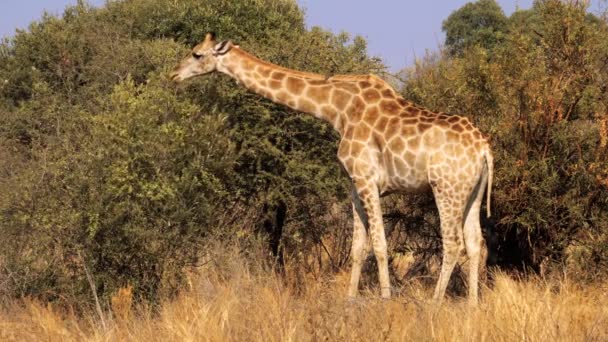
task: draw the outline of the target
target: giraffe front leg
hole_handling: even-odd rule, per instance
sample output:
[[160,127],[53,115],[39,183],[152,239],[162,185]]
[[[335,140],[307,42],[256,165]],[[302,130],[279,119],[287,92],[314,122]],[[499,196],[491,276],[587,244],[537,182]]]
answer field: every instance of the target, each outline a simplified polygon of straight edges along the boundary
[[368,255],[368,251],[367,222],[367,217],[354,187],[353,188],[352,202],[353,212],[353,230],[351,254],[353,260],[351,275],[348,292],[348,296],[352,298],[356,297],[358,294],[358,287],[363,263]]
[[[360,179],[353,179],[358,199],[354,201],[355,205],[355,209],[360,214],[364,213],[367,219],[367,226],[375,256],[377,261],[382,298],[390,299],[391,293],[388,266],[387,246],[383,222],[379,193],[376,185],[371,181]],[[365,224],[366,220],[362,220]],[[360,208],[356,207],[358,204]]]

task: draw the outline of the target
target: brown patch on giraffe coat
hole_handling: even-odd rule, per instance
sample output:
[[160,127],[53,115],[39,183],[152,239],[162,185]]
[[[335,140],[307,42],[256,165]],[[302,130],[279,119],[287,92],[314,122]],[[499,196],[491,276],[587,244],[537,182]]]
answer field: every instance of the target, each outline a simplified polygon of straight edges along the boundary
[[300,110],[307,113],[312,113],[316,112],[317,108],[317,106],[312,102],[304,98],[300,98],[298,101],[298,106],[299,110]]
[[473,144],[470,144],[466,149],[466,151],[465,152],[467,156],[471,156],[469,158],[470,160],[474,159],[475,152],[475,148]]
[[364,115],[363,120],[372,126],[373,126],[378,118],[379,114],[379,109],[375,106],[371,107],[370,107],[365,111]]
[[454,124],[451,128],[453,130],[457,132],[459,132],[459,133],[464,131],[464,129],[461,125],[457,123],[458,124]]
[[408,164],[411,166],[415,165],[416,159],[416,154],[410,151],[406,151],[403,155],[403,158],[406,162]]
[[443,132],[437,129],[433,129],[435,130],[430,130],[425,134],[422,136],[423,142],[426,147],[433,148],[437,148],[443,144],[445,140],[445,137]]
[[375,129],[381,132],[384,132],[389,120],[387,117],[383,116],[379,118],[374,127],[375,127]]
[[[433,154],[432,162],[436,165],[443,163],[445,159],[445,157],[443,153],[437,153]],[[435,171],[432,172],[435,173]],[[437,178],[437,176],[434,177]]]
[[459,134],[458,134],[451,130],[447,130],[449,131],[446,131],[446,140],[452,142],[459,141]]
[[417,125],[419,123],[419,119],[416,117],[412,117],[410,118],[402,119],[401,123],[404,125]]
[[370,104],[376,103],[377,102],[380,100],[380,94],[377,90],[373,89],[366,89],[363,93],[363,98]]
[[283,82],[272,79],[274,80],[270,80],[268,86],[272,89],[277,89],[282,88],[282,83]]
[[419,148],[420,142],[420,138],[419,136],[415,136],[407,140],[407,146],[409,150],[416,150]]
[[266,78],[269,77],[272,71],[271,69],[265,67],[259,66],[258,65],[257,70],[261,76],[266,77]]
[[329,122],[334,123],[336,121],[338,114],[334,108],[326,105],[321,108],[321,113]]
[[384,97],[391,98],[395,98],[395,95],[393,90],[386,88],[381,92]]
[[331,89],[329,86],[313,86],[309,87],[306,93],[309,98],[313,101],[320,104],[329,102],[330,93]]
[[389,148],[395,153],[401,153],[404,149],[406,144],[405,143],[400,137],[395,137],[397,138],[392,139],[389,144]]
[[434,123],[436,124],[440,127],[445,129],[450,127],[451,125],[446,121],[448,120],[443,119],[439,119]]
[[348,124],[345,129],[343,139],[348,140],[352,140],[353,138],[354,129],[354,125]]
[[414,106],[410,106],[412,107],[407,107],[406,110],[409,113],[414,116],[416,116],[420,115],[420,109]]
[[431,128],[431,125],[427,123],[423,123],[421,122],[417,124],[417,126],[418,132],[422,134],[423,133],[430,128]]
[[471,133],[468,132],[461,135],[461,140],[464,145],[468,146],[472,144],[473,142],[473,138],[471,134]]
[[338,150],[338,153],[337,153],[339,160],[344,160],[348,157],[349,153],[349,148],[350,150],[349,144],[346,140],[342,140],[340,143]]
[[346,91],[353,94],[358,94],[360,90],[356,85],[352,83],[340,82],[334,85],[336,88],[345,90]]
[[350,155],[355,158],[359,156],[364,149],[365,148],[365,144],[362,143],[357,141],[352,141],[350,144]]
[[406,125],[401,127],[401,135],[407,137],[414,136],[417,134],[417,130],[415,126],[410,126]]
[[411,106],[411,103],[408,101],[400,97],[397,100],[397,101],[401,106],[406,107]]
[[242,65],[243,67],[243,69],[248,70],[254,69],[256,66],[253,61],[249,60],[245,60]]
[[278,101],[282,103],[286,103],[290,100],[292,99],[292,95],[291,95],[284,91],[278,91],[274,96],[274,98]]
[[273,71],[271,78],[275,80],[283,80],[285,78],[286,74],[284,72],[276,71],[274,73]]
[[393,115],[397,114],[400,110],[400,106],[393,100],[384,100],[380,102],[380,110],[384,113],[388,114]]
[[308,84],[312,86],[326,85],[329,83],[325,80],[322,79],[318,80],[314,79],[312,80],[307,80]]
[[454,151],[456,156],[462,156],[464,153],[464,149],[462,145],[458,144],[454,146]]
[[460,117],[455,115],[450,117],[447,120],[448,122],[452,124],[453,123],[460,121]]
[[366,89],[370,87],[371,87],[371,83],[367,81],[363,81],[359,83],[359,84],[361,88],[362,89]]
[[389,120],[385,132],[385,134],[388,140],[389,139],[400,131],[400,127],[401,127],[399,118],[395,117],[394,117]]
[[363,112],[365,108],[365,104],[363,100],[362,100],[360,96],[356,96],[352,99],[351,103],[346,112],[348,118],[354,123],[356,123],[360,121],[363,114]]
[[306,83],[302,80],[297,78],[291,77],[287,77],[286,84],[286,86],[287,90],[294,94],[298,95],[302,93],[303,89],[306,87]]
[[480,139],[482,137],[480,132],[478,130],[474,130],[473,133],[473,134],[476,139]]
[[353,137],[355,140],[362,141],[368,141],[371,134],[371,131],[370,127],[364,124],[361,124],[356,126]]
[[352,96],[346,92],[342,90],[336,89],[334,89],[331,94],[331,102],[335,105],[338,110],[344,110],[346,106],[350,100]]
[[[455,155],[455,144],[451,143],[452,144],[447,144],[444,148],[444,154],[449,158]],[[447,165],[447,163],[444,163],[444,165]],[[447,170],[446,171],[447,173]]]

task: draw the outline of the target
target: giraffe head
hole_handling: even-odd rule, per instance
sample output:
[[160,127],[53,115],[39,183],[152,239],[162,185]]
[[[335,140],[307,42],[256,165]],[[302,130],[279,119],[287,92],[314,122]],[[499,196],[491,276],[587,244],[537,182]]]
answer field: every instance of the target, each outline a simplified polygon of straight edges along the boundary
[[209,73],[215,71],[217,68],[218,58],[224,55],[233,47],[233,43],[229,41],[216,42],[214,33],[207,33],[204,40],[193,48],[190,55],[183,59],[173,70],[170,74],[170,78],[175,82],[181,82],[187,79]]

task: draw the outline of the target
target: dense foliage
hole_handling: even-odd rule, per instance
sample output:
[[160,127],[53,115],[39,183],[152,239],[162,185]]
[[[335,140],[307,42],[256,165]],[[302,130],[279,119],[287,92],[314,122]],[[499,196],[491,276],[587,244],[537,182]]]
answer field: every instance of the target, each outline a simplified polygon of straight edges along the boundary
[[[306,118],[246,92],[225,76],[213,75],[178,90],[166,80],[166,74],[191,46],[212,30],[264,58],[279,64],[326,74],[377,71],[384,67],[378,60],[367,57],[365,40],[304,27],[303,14],[294,1],[179,1],[150,0],[111,2],[99,10],[82,3],[67,9],[61,19],[48,15],[0,46],[0,111],[0,173],[0,238],[3,242],[0,254],[2,293],[12,296],[40,296],[71,301],[92,297],[86,274],[91,274],[98,294],[103,297],[130,283],[141,298],[154,299],[174,293],[183,283],[184,269],[205,257],[205,243],[212,238],[227,241],[236,237],[266,240],[279,225],[278,239],[296,258],[326,230],[319,220],[329,207],[345,198],[347,183],[335,158],[336,135],[330,127],[310,118]],[[266,219],[279,208],[288,214],[287,224]]]
[[[83,2],[67,9],[61,19],[48,15],[0,45],[0,297],[7,298],[30,296],[69,302],[91,302],[92,290],[105,299],[121,287],[132,284],[139,299],[154,300],[175,294],[184,283],[186,267],[208,261],[207,245],[239,239],[244,253],[254,253],[247,246],[271,242],[267,251],[253,256],[266,265],[290,261],[296,278],[348,267],[350,226],[349,185],[335,157],[337,136],[329,126],[249,93],[221,74],[200,78],[178,89],[166,80],[167,71],[208,31],[214,31],[260,57],[285,66],[325,74],[383,72],[382,62],[367,55],[365,40],[345,33],[336,35],[317,28],[305,29],[303,12],[293,0],[198,1],[124,0],[93,9]],[[467,115],[492,137],[496,165],[492,218],[483,222],[494,265],[524,269],[565,268],[582,278],[593,279],[608,270],[608,164],[606,152],[608,137],[608,30],[605,17],[589,15],[582,4],[554,0],[536,1],[532,10],[517,11],[507,18],[494,0],[481,0],[457,10],[444,23],[447,51],[432,54],[403,72],[403,96],[432,109]],[[429,195],[387,198],[386,222],[394,257],[411,251],[420,262],[409,273],[424,272],[422,265],[440,252],[437,214]]]

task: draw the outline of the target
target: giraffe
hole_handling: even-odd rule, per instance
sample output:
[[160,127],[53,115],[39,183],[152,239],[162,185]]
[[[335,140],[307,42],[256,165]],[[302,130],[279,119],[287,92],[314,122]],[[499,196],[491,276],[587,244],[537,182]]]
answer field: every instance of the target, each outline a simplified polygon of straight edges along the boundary
[[288,69],[257,58],[229,41],[216,42],[214,34],[208,33],[203,41],[194,47],[190,55],[183,59],[170,74],[170,78],[177,83],[193,77],[217,71],[228,75],[251,91],[275,102],[314,116],[327,122],[340,134],[338,158],[353,182],[352,203],[354,227],[352,242],[352,268],[348,291],[348,297],[357,297],[362,264],[366,257],[369,239],[378,264],[381,298],[390,298],[391,292],[388,268],[387,248],[380,201],[382,195],[398,191],[409,192],[431,188],[439,212],[443,252],[441,271],[434,292],[433,301],[437,307],[441,304],[451,274],[460,254],[466,252],[469,259],[468,288],[468,302],[474,306],[478,300],[478,277],[481,247],[483,240],[480,223],[480,208],[484,193],[487,189],[487,215],[490,216],[490,199],[493,170],[493,160],[488,139],[465,117],[431,112],[401,98],[385,81],[374,75],[339,75],[328,77],[318,74]]

